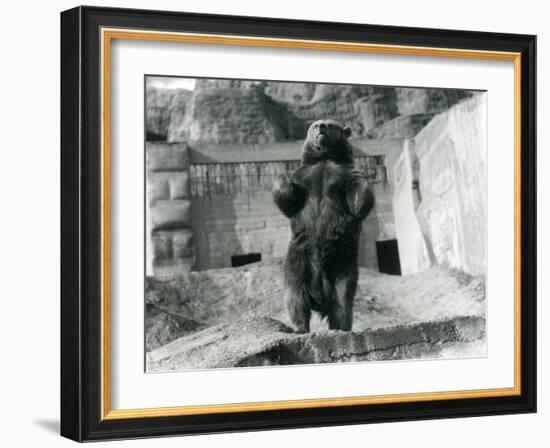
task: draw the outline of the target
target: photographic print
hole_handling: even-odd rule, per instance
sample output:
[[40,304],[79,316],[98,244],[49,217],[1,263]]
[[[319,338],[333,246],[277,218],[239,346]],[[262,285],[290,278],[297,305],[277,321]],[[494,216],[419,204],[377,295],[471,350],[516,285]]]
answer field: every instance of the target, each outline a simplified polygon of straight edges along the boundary
[[487,224],[486,123],[486,92],[450,89],[155,76],[145,76],[146,235],[145,322],[146,372],[161,372],[194,369],[477,357],[486,356],[486,228]]
[[136,438],[536,412],[536,36],[468,31],[92,7],[77,7],[61,13],[61,435],[77,441]]

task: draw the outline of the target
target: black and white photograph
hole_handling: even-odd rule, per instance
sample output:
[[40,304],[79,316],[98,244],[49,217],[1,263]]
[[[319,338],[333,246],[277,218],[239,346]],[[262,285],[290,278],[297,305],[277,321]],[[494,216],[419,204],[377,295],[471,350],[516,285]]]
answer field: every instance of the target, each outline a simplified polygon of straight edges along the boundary
[[1,446],[52,448],[93,441],[94,447],[215,448],[371,448],[487,448],[543,447],[550,431],[549,349],[550,245],[550,163],[549,148],[550,90],[540,83],[550,75],[550,25],[543,2],[483,2],[468,0],[447,4],[434,0],[378,2],[258,1],[91,0],[86,6],[70,0],[7,2],[3,10],[2,157],[4,293]]
[[199,369],[435,359],[486,357],[487,221],[487,92],[453,89],[262,80],[222,79],[148,75],[144,79],[145,123],[145,359],[146,373]]

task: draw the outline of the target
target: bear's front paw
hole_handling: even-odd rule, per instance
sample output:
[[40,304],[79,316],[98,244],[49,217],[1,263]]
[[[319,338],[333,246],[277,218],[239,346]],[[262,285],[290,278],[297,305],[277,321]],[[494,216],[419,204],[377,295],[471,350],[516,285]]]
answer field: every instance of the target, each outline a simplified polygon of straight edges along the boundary
[[284,175],[280,175],[274,180],[273,187],[273,191],[278,191],[288,189],[289,183],[289,181],[288,176]]
[[274,202],[286,217],[290,218],[300,211],[304,205],[307,195],[307,190],[301,186],[285,176],[279,176],[274,183],[272,194]]
[[355,167],[351,170],[352,185],[353,184],[360,184],[368,181],[365,173],[361,168]]
[[362,179],[361,181],[357,181],[347,193],[346,198],[351,213],[360,219],[364,219],[368,214],[374,205],[374,196],[366,180]]

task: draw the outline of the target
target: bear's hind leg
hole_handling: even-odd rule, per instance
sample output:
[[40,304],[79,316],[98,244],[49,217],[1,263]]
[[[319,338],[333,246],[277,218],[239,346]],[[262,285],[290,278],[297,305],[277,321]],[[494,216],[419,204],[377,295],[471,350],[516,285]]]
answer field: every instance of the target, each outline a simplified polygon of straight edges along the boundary
[[305,298],[301,292],[296,290],[293,288],[287,288],[285,295],[285,300],[290,319],[297,333],[308,333],[310,330],[311,311],[309,305],[306,303]]
[[328,317],[329,329],[333,329],[347,331],[351,331],[353,322],[353,304],[357,283],[357,275],[352,275],[352,276],[339,279],[336,281],[331,306],[328,313]]

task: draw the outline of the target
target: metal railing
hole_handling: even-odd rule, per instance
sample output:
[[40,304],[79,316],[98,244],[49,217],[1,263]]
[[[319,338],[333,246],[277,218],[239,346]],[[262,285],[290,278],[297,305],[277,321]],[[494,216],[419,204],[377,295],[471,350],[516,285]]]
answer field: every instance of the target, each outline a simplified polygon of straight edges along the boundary
[[[301,160],[287,160],[283,161],[234,162],[195,164],[190,164],[190,184],[191,196],[233,195],[245,193],[251,193],[268,192],[272,190],[274,181],[278,176],[292,172],[301,165]],[[366,178],[373,184],[387,182],[387,177],[384,156],[363,156],[354,158],[356,166],[364,172]]]

